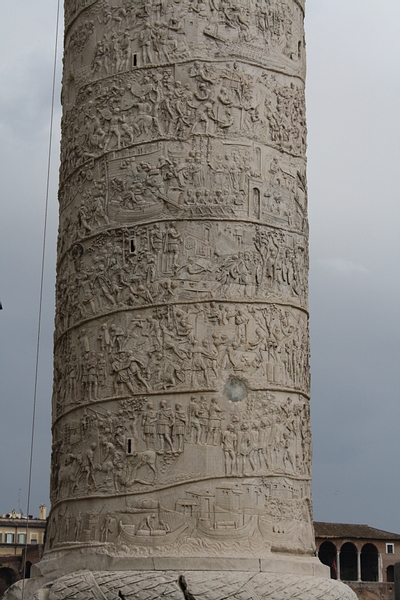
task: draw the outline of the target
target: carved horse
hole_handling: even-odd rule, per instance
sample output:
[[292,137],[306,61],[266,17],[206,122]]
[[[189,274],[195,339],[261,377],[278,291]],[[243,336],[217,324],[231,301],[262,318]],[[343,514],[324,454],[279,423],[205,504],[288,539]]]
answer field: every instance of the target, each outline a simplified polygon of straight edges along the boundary
[[157,471],[156,462],[157,456],[155,450],[147,450],[139,452],[134,452],[131,456],[134,461],[134,464],[131,472],[132,484],[136,479],[137,472],[143,467],[146,466],[153,472],[154,478],[152,482],[142,482],[145,483],[155,483],[157,479]]

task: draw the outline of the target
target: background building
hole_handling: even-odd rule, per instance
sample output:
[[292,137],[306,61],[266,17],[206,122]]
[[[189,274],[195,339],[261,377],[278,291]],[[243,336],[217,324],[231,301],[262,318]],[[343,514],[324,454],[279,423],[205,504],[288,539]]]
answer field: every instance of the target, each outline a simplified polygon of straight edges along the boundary
[[371,600],[377,599],[388,600],[394,598],[394,564],[400,561],[400,535],[376,529],[367,525],[314,522],[317,552],[322,563],[329,566],[331,570],[331,577],[346,582],[357,594],[359,598]]
[[8,587],[17,581],[23,578],[24,572],[26,577],[30,577],[30,571],[31,565],[36,563],[40,560],[43,547],[46,522],[46,505],[39,506],[39,518],[34,518],[29,514],[28,519],[14,510],[10,513],[1,515],[0,518],[0,598]]

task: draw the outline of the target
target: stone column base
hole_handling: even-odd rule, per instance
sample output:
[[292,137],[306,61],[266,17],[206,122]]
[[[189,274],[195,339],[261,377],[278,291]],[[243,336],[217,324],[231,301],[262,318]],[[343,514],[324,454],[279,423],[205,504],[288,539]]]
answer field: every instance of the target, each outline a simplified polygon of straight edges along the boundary
[[349,587],[342,583],[327,578],[289,574],[278,574],[261,572],[227,571],[99,571],[94,572],[82,570],[59,578],[38,588],[33,580],[26,580],[24,594],[22,594],[22,581],[15,585],[4,595],[4,600],[47,600],[123,600],[265,600],[356,600],[357,596]]

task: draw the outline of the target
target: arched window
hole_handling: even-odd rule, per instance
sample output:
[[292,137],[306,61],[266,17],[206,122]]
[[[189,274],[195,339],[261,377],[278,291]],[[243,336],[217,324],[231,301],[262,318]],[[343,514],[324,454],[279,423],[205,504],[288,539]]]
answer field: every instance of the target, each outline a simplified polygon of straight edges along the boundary
[[30,578],[30,575],[32,563],[29,561],[27,561],[25,565],[25,578]]
[[333,579],[337,579],[337,551],[336,546],[331,542],[327,541],[322,543],[320,547],[318,552],[318,556],[321,562],[325,565],[330,566],[330,577]]
[[364,545],[361,551],[361,580],[375,582],[379,581],[378,572],[378,550],[374,544],[369,543]]
[[386,570],[386,581],[389,583],[393,583],[394,581],[394,565],[389,565]]
[[357,581],[357,549],[355,545],[347,541],[341,548],[340,555],[340,579],[343,581]]

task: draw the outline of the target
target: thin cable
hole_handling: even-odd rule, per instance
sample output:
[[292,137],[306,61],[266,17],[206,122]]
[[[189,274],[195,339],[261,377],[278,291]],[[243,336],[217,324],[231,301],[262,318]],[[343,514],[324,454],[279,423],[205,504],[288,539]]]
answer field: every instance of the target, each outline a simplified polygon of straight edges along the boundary
[[50,120],[50,125],[48,149],[47,172],[44,219],[42,249],[41,272],[39,299],[38,321],[36,347],[35,373],[34,382],[33,407],[32,417],[30,455],[28,484],[26,529],[25,538],[25,556],[22,563],[23,569],[22,600],[24,600],[26,567],[26,558],[28,542],[29,519],[32,473],[36,411],[40,345],[43,298],[45,259],[47,231],[48,211],[50,181],[51,161],[53,130],[55,95],[57,60],[57,56],[59,29],[60,0],[57,0],[57,9],[55,39],[51,103]]

